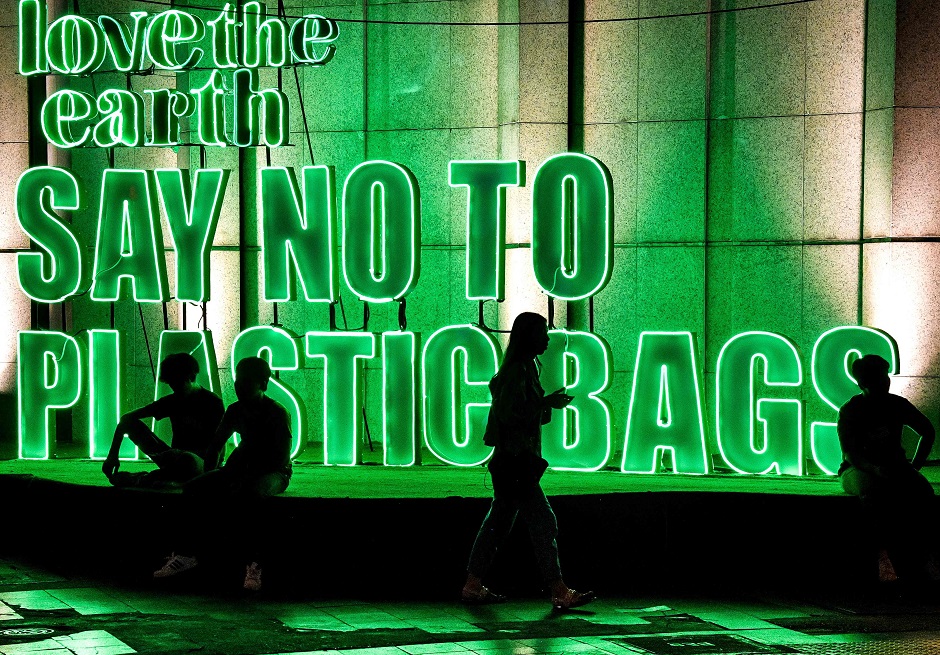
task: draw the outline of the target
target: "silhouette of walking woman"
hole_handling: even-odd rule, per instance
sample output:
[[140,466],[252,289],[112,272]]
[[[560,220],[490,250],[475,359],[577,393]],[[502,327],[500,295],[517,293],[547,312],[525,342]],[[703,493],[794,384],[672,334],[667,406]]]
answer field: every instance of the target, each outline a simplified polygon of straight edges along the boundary
[[506,598],[483,586],[482,579],[519,514],[525,519],[541,573],[551,589],[552,603],[556,609],[569,609],[583,605],[594,599],[593,592],[578,592],[566,586],[561,573],[556,540],[558,530],[556,518],[538,482],[549,464],[541,457],[541,426],[551,420],[553,409],[562,409],[573,400],[562,388],[546,396],[539,382],[539,363],[536,356],[544,353],[549,343],[547,320],[539,314],[526,312],[518,315],[513,324],[506,353],[499,370],[489,384],[492,400],[484,441],[495,448],[489,467],[493,482],[494,496],[491,507],[478,533],[470,556],[467,579],[460,596],[464,603],[481,604],[502,602]]

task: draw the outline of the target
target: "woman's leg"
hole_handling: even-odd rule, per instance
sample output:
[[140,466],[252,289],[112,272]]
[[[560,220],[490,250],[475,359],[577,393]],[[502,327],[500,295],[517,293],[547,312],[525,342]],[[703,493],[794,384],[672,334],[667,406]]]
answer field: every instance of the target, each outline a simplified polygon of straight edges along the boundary
[[558,527],[557,520],[551,507],[540,486],[537,483],[520,494],[519,503],[519,510],[527,524],[537,563],[545,581],[550,584],[562,578],[559,560],[557,544]]
[[511,530],[518,512],[518,508],[516,502],[505,494],[496,491],[490,509],[479,530],[472,549],[467,569],[469,575],[477,579],[481,579],[489,568],[499,547]]

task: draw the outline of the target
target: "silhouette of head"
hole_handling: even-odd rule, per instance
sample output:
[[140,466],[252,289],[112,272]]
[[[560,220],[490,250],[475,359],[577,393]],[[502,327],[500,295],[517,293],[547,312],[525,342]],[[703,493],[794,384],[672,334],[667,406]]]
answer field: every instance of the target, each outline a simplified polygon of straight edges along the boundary
[[518,315],[514,321],[511,330],[505,360],[508,361],[516,359],[531,359],[545,352],[549,343],[547,323],[546,319],[538,313],[525,312]]
[[890,365],[885,359],[877,355],[869,354],[854,361],[851,366],[851,372],[861,390],[867,395],[879,395],[888,393],[890,386],[890,379],[889,375]]
[[270,367],[267,361],[258,357],[247,357],[240,360],[236,365],[235,380],[234,384],[237,397],[241,400],[254,400],[260,397],[267,388],[271,373]]
[[176,353],[167,356],[161,363],[159,380],[169,385],[174,392],[183,387],[188,383],[194,383],[199,371],[198,361],[191,355],[187,353]]

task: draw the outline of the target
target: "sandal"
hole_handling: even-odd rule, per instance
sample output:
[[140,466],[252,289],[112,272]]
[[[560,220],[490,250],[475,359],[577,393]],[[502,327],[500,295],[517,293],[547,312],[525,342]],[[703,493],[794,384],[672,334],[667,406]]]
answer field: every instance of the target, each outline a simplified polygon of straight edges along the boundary
[[469,591],[465,587],[461,593],[461,602],[474,605],[492,604],[501,603],[506,601],[506,596],[494,593],[483,585],[479,590]]
[[582,593],[572,589],[568,589],[563,595],[557,597],[553,596],[551,601],[554,609],[559,610],[568,610],[588,604],[595,599],[595,593],[592,591]]

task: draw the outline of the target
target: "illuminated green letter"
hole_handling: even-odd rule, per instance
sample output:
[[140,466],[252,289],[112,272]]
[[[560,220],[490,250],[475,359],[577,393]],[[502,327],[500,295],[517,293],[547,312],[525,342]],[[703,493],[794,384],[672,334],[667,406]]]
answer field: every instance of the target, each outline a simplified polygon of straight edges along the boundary
[[73,133],[73,123],[94,119],[98,116],[94,109],[95,99],[90,95],[80,92],[67,89],[63,89],[54,93],[46,99],[41,110],[41,123],[44,136],[49,143],[60,148],[71,148],[84,144],[88,139],[92,128],[87,124],[81,128],[80,136],[76,137]]
[[608,403],[597,395],[608,388],[612,359],[610,348],[603,339],[590,332],[551,331],[548,350],[540,358],[543,363],[540,379],[545,390],[550,393],[563,386],[574,399],[564,410],[553,412],[552,421],[542,427],[543,455],[555,470],[597,470],[605,465],[610,454],[610,409]]
[[[331,43],[338,37],[339,31],[338,24],[334,21],[315,14],[309,14],[296,21],[290,30],[290,46],[295,63],[307,64],[317,66],[327,64],[335,54],[335,46]],[[321,54],[316,53],[316,47],[321,44],[329,44]]]
[[269,18],[258,24],[265,13],[263,5],[259,2],[253,0],[244,4],[242,8],[242,57],[243,65],[252,68],[263,66],[281,67],[285,65],[287,60],[287,33],[285,23],[277,18]]
[[[735,472],[760,474],[772,471],[783,474],[802,475],[802,402],[797,399],[778,399],[760,398],[756,388],[757,362],[762,361],[764,384],[770,387],[796,388],[802,384],[802,369],[797,349],[791,341],[777,334],[756,331],[743,333],[731,338],[723,347],[719,355],[716,370],[716,400],[715,409],[717,428],[716,437],[723,459]],[[763,426],[758,429],[757,420]]]
[[45,331],[21,331],[18,335],[17,365],[19,425],[19,459],[48,459],[55,430],[55,415],[51,410],[71,407],[79,400],[82,384],[82,360],[80,346],[77,340],[61,332]]
[[97,103],[98,110],[101,117],[94,129],[94,139],[96,146],[104,148],[119,146],[133,147],[142,145],[144,138],[144,112],[143,99],[136,93],[130,91],[117,89],[109,89],[102,92],[98,98]]
[[[246,357],[260,357],[268,361],[272,371],[297,371],[305,362],[299,357],[297,343],[300,337],[284,329],[270,326],[258,326],[242,331],[236,338],[232,348],[232,374],[234,379],[236,364]],[[306,410],[299,394],[288,384],[276,378],[272,377],[269,381],[266,394],[285,408],[291,417],[292,447],[290,458],[296,457],[307,442]]]
[[546,293],[558,299],[575,300],[591,296],[603,289],[609,280],[613,263],[613,186],[609,171],[599,160],[583,154],[565,153],[548,158],[536,172],[532,192],[532,256],[536,280]]
[[370,161],[357,165],[346,178],[343,195],[343,270],[348,287],[361,299],[372,302],[385,302],[405,297],[416,285],[420,272],[420,239],[421,227],[418,183],[408,168],[386,161]]
[[[860,326],[846,326],[835,328],[823,333],[815,343],[812,356],[811,371],[814,387],[820,398],[836,411],[860,390],[850,371],[851,364],[856,358],[869,354],[879,355],[889,362],[891,374],[897,374],[899,361],[897,344],[891,336],[881,330]],[[835,423],[815,421],[811,425],[811,448],[815,462],[827,474],[836,475],[843,457]]]
[[262,168],[262,255],[264,270],[264,300],[271,302],[281,302],[296,299],[295,274],[299,277],[306,300],[312,302],[322,301],[333,302],[337,299],[338,273],[335,258],[336,243],[335,222],[334,173],[331,166],[309,166],[303,168],[303,206],[302,210],[293,169],[283,168]]
[[238,63],[237,58],[236,28],[235,11],[231,3],[226,3],[217,19],[207,21],[210,28],[214,66],[220,69],[237,67]]
[[177,45],[198,42],[204,37],[205,29],[202,21],[185,12],[177,10],[169,10],[157,14],[150,23],[147,29],[147,51],[151,60],[158,69],[179,70],[195,66],[204,54],[201,48],[192,48],[187,58],[181,62],[177,55]]
[[202,302],[210,300],[209,269],[209,259],[210,249],[220,215],[223,198],[230,171],[219,169],[198,169],[191,186],[188,171],[185,177],[181,169],[158,169],[155,174],[176,250],[177,300],[184,301]]
[[47,28],[47,15],[46,0],[20,0],[19,5],[19,73],[25,76],[34,75],[49,72],[48,63],[44,46]]
[[26,295],[36,301],[49,303],[60,302],[76,293],[80,285],[82,273],[81,249],[73,233],[54,211],[76,210],[81,206],[78,182],[68,170],[52,167],[34,167],[27,170],[21,175],[16,188],[16,206],[17,218],[22,229],[44,252],[22,252],[17,254],[17,266],[20,285]]
[[524,161],[451,161],[449,167],[449,182],[451,186],[465,186],[468,190],[467,231],[467,274],[466,297],[471,300],[502,300],[505,296],[505,253],[506,187],[524,185]]
[[[88,330],[89,340],[89,457],[93,459],[104,459],[108,454],[115,430],[122,414],[122,401],[124,385],[123,346],[119,330]],[[137,447],[128,439],[121,442],[120,459],[135,460],[138,456]]]
[[425,439],[428,447],[435,456],[448,463],[460,466],[474,466],[486,461],[493,449],[482,443],[491,399],[488,384],[497,371],[499,356],[499,345],[489,334],[472,325],[455,325],[441,328],[430,336],[425,346],[422,366],[423,380]]
[[698,375],[695,340],[691,332],[644,332],[640,335],[628,416],[622,468],[622,472],[655,473],[662,451],[672,451],[673,473],[706,474],[707,470],[703,412]]
[[187,94],[169,89],[148,89],[143,92],[150,95],[151,111],[151,131],[147,146],[174,146],[180,144],[180,118],[191,115],[195,110],[196,102]]
[[133,298],[138,302],[161,302],[167,300],[168,296],[165,260],[162,251],[163,242],[161,226],[153,186],[152,171],[107,169],[102,175],[101,201],[96,242],[94,276],[91,294],[93,301],[115,301],[120,297],[121,278],[129,278],[133,289]]
[[375,357],[375,336],[368,333],[307,332],[306,337],[306,356],[312,358],[322,358],[324,362],[324,387],[323,406],[324,424],[323,435],[324,465],[356,465],[359,460],[357,448],[360,439],[362,390],[361,372],[363,359]]
[[416,363],[415,359],[416,349],[415,334],[411,332],[385,332],[382,336],[383,374],[383,418],[384,440],[384,465],[389,466],[412,466],[416,460]]
[[234,122],[232,144],[241,147],[261,145],[272,147],[279,147],[287,143],[290,135],[288,97],[278,89],[271,88],[257,91],[258,81],[257,69],[239,69],[233,73]]
[[123,72],[134,72],[143,70],[145,38],[145,32],[148,13],[140,11],[133,11],[129,13],[133,23],[133,27],[129,28],[123,23],[107,15],[98,16],[98,23],[104,33],[106,43],[116,69]]
[[192,89],[190,93],[195,97],[195,103],[196,141],[204,145],[223,147],[228,144],[225,138],[224,102],[225,92],[221,73],[217,70],[213,70],[204,86],[199,89]]
[[74,15],[66,15],[57,19],[49,26],[46,38],[46,46],[49,63],[53,71],[68,75],[78,75],[93,71],[99,68],[103,62],[106,52],[103,44],[104,35],[97,24],[83,17]]

